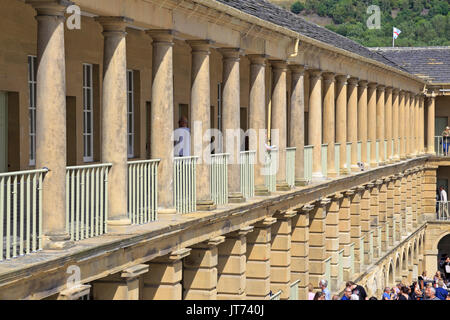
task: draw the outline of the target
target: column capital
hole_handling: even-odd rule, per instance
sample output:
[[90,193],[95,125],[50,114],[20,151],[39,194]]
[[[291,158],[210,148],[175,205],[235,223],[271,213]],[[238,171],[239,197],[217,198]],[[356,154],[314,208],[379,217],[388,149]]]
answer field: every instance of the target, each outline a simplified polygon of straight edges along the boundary
[[316,205],[322,207],[324,207],[331,203],[331,199],[329,198],[325,198],[317,200]]
[[354,187],[351,190],[356,193],[360,193],[363,192],[366,188],[362,185]]
[[121,276],[123,278],[135,278],[149,271],[149,265],[147,264],[140,264],[133,266],[126,269],[122,271]]
[[38,15],[57,16],[63,18],[65,13],[66,8],[75,3],[68,0],[26,0],[25,3],[30,5],[37,11]]
[[344,196],[347,197],[353,196],[353,195],[357,192],[351,189],[349,190],[348,190],[344,192],[343,193]]
[[358,86],[358,82],[359,78],[355,77],[351,77],[348,79],[348,83],[353,86]]
[[400,90],[399,88],[393,88],[393,93],[397,95],[399,94]]
[[373,82],[369,82],[368,84],[368,88],[374,90],[377,88],[378,84],[379,83]]
[[401,97],[405,97],[405,90],[401,89],[399,89],[399,96]]
[[385,91],[386,86],[382,84],[378,84],[380,85],[377,85],[377,90],[380,91]]
[[234,47],[236,48],[220,48],[219,51],[222,55],[225,60],[231,60],[238,61],[240,60],[240,56],[245,52],[240,48]]
[[205,39],[207,40],[186,40],[185,42],[191,47],[192,51],[192,53],[196,53],[205,54],[209,55],[211,46],[212,45],[215,43],[213,40]]
[[386,177],[382,179],[384,180],[382,181],[387,182],[389,182],[394,179],[391,177]]
[[324,78],[325,83],[330,83],[335,81],[335,73],[331,72],[323,72],[322,74],[323,80]]
[[288,220],[296,216],[296,212],[295,212],[291,210],[286,210],[288,211],[279,212],[275,214],[274,213],[274,218],[275,216],[277,220]]
[[338,83],[342,83],[344,85],[348,84],[347,83],[348,78],[349,80],[349,75],[339,74],[335,76],[335,78]]
[[276,223],[277,219],[272,217],[266,217],[265,219],[260,221],[255,224],[255,227],[264,228],[265,228],[269,227],[275,223]]
[[128,26],[134,21],[133,19],[123,16],[100,16],[95,18],[95,22],[96,21],[102,25],[103,29],[103,34],[104,36],[111,35],[114,33],[121,33],[125,34],[126,28]]
[[322,75],[323,71],[319,69],[308,69],[308,73],[310,74],[312,80],[316,80],[322,77]]
[[408,100],[410,98],[411,92],[409,91],[405,91],[405,96]]
[[288,64],[288,66],[289,69],[293,75],[303,75],[306,69],[304,65],[296,64],[291,64],[292,63]]
[[248,54],[247,57],[250,61],[252,65],[258,65],[265,66],[267,63],[268,55],[264,54]]
[[288,65],[286,61],[282,60],[269,60],[270,63],[273,68],[274,71],[287,71]]
[[379,186],[383,184],[384,183],[383,179],[378,179],[373,183],[377,186]]
[[358,82],[359,86],[360,87],[365,89],[366,87],[367,89],[368,83],[368,81],[366,80],[361,80]]
[[172,45],[173,45],[173,41],[175,34],[176,36],[176,31],[171,29],[154,29],[150,30],[147,30],[146,33],[147,34],[152,38],[154,43],[166,43]]
[[209,249],[213,248],[217,246],[225,241],[225,237],[223,236],[220,236],[213,238],[197,244],[193,245],[192,248],[205,249]]
[[392,93],[393,91],[393,87],[391,86],[387,86],[386,85],[385,90],[387,93]]
[[372,189],[375,185],[371,182],[364,184],[364,188],[367,190]]
[[343,194],[339,192],[337,192],[329,196],[330,200],[333,201],[338,201],[343,198]]
[[185,248],[175,251],[172,252],[165,256],[162,256],[158,257],[151,261],[149,262],[153,262],[172,263],[181,260],[186,257],[190,254],[191,250],[190,248]]
[[254,230],[254,226],[247,226],[233,232],[229,233],[225,235],[225,238],[229,239],[241,237],[246,235]]
[[308,204],[306,204],[302,206],[298,211],[303,213],[307,213],[313,210],[314,209],[314,205]]

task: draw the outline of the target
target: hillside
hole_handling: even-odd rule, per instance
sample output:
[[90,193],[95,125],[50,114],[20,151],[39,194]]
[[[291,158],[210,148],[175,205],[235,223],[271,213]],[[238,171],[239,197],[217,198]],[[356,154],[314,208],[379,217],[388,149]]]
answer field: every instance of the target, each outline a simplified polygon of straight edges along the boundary
[[[410,47],[415,46],[450,46],[450,0],[300,0],[268,0],[298,14],[307,20],[326,27],[331,30],[358,42],[367,47],[385,47],[392,46],[392,30],[394,26],[403,32],[395,42],[396,46]],[[379,29],[368,29],[366,22],[372,13],[368,14],[366,9],[371,5],[378,5],[381,10],[381,24]]]

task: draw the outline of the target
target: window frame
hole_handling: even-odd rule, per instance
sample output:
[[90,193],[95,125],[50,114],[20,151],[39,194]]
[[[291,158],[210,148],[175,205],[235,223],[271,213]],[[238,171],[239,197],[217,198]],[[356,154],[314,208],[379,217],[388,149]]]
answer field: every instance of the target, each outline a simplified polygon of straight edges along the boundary
[[[94,88],[93,83],[93,64],[83,63],[83,81],[82,85],[83,97],[83,162],[94,162],[93,152],[94,153],[93,147],[94,139],[94,129],[93,92]],[[87,85],[87,74],[86,70],[89,69],[90,73],[89,82],[90,86]],[[90,109],[87,108],[86,99],[87,97],[90,101]],[[87,139],[91,140],[90,141],[90,150],[87,150]],[[87,114],[90,113],[90,123],[88,123],[88,119]],[[88,124],[90,127],[90,134],[86,126]],[[87,96],[86,93],[89,89],[89,93]]]
[[28,86],[29,99],[28,104],[29,128],[28,136],[29,134],[29,166],[36,166],[36,95],[37,79],[36,81],[37,73],[37,56],[31,55],[27,55],[28,72],[28,80],[27,78]]
[[[135,154],[134,150],[135,138],[135,126],[134,119],[135,115],[134,96],[134,71],[131,69],[127,69],[127,127],[127,158],[134,158]],[[131,116],[131,129],[129,125],[130,121],[129,120]],[[130,142],[130,136],[131,138],[131,145]],[[131,108],[129,107],[131,102]]]

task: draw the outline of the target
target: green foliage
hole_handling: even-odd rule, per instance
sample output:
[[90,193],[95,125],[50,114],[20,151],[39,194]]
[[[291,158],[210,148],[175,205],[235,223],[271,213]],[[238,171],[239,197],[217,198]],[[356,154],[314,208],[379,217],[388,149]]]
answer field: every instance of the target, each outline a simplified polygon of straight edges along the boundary
[[[306,0],[304,5],[298,1],[292,4],[291,11],[298,13],[305,9],[308,13],[315,13],[323,17],[328,17],[332,19],[334,24],[325,26],[329,29],[369,47],[380,46],[392,46],[392,30],[394,26],[403,31],[395,42],[397,46],[450,46],[450,9],[449,0]],[[381,29],[368,29],[366,22],[370,15],[366,9],[371,5],[378,5],[381,10]]]
[[291,12],[296,13],[294,14],[299,14],[300,12],[304,10],[305,7],[304,4],[299,1],[295,1],[297,2],[292,3],[291,8],[290,7]]

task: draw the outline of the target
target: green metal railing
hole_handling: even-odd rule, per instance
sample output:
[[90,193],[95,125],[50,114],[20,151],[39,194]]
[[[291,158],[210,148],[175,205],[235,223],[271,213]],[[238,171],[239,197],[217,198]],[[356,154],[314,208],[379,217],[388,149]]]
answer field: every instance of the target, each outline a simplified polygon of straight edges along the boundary
[[340,143],[335,143],[335,153],[334,151],[335,159],[335,170],[338,176],[340,175]]
[[401,153],[401,138],[398,138],[397,154],[399,157]]
[[254,167],[255,163],[256,151],[243,151],[240,153],[241,169],[240,168],[241,176],[241,191],[243,195],[246,199],[251,198],[255,196],[255,171]]
[[157,197],[158,185],[158,165],[161,159],[154,159],[150,160],[128,161],[128,213],[132,224],[142,224],[157,220],[157,207],[158,201]]
[[[215,154],[211,155],[210,174],[210,191],[212,199],[216,205],[224,205],[228,203],[228,169],[229,153],[223,154]],[[241,176],[242,179],[242,173]]]
[[338,282],[337,280],[338,288],[341,283],[342,283],[343,279],[344,258],[344,249],[341,249],[338,253]]
[[304,147],[304,177],[305,179],[308,183],[311,182],[312,178],[312,172],[313,164],[312,166],[313,156],[313,146],[311,145],[309,145]]
[[445,140],[443,136],[435,136],[435,151],[437,156],[449,156],[450,144],[450,137],[448,138],[448,142]]
[[358,141],[357,144],[357,162],[362,162],[362,141]]
[[388,142],[385,138],[384,143],[384,161],[387,161],[388,157],[388,156],[387,149],[388,151],[387,142]]
[[346,167],[349,173],[350,171],[351,173],[351,156],[352,142],[347,142],[346,145]]
[[22,171],[4,173],[0,173],[0,260],[12,258],[42,249],[42,185],[44,177],[49,169],[40,169],[36,170]]
[[327,171],[328,173],[327,166],[327,152],[328,144],[322,144],[321,147],[321,163],[322,175],[325,177],[327,177]]
[[196,209],[196,167],[198,156],[191,156],[187,157],[174,157],[174,201],[177,212],[184,213],[194,212]]
[[380,141],[378,140],[376,140],[375,153],[376,163],[378,164],[380,162],[379,153],[379,147]]
[[110,163],[81,166],[71,166],[66,168],[66,231],[71,235],[71,240],[76,241],[100,235],[107,233],[108,205],[108,173],[113,164]]
[[371,161],[371,141],[369,140],[367,140],[367,163],[369,163],[370,165]]
[[331,282],[331,256],[324,260],[325,268],[325,272],[324,277],[326,281],[327,279],[328,285]]
[[290,148],[286,148],[286,180],[287,184],[291,187],[295,187],[295,159],[296,147],[288,147]]
[[298,285],[300,281],[300,279],[298,279],[290,284],[290,295],[288,300],[299,300],[298,291]]
[[268,189],[269,192],[275,192],[276,190],[276,175],[278,168],[278,151],[279,150],[275,149],[266,152],[265,159],[264,172],[265,170],[265,185]]
[[353,275],[355,271],[355,242],[351,243],[349,248],[350,252],[350,275]]
[[280,297],[282,293],[282,290],[279,290],[278,292],[271,296],[270,295],[270,300],[280,300]]
[[395,153],[394,142],[395,144],[395,139],[392,139],[391,144],[391,157],[394,157]]

